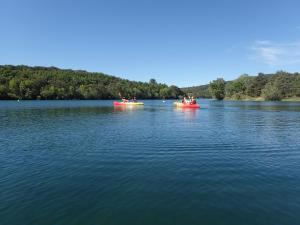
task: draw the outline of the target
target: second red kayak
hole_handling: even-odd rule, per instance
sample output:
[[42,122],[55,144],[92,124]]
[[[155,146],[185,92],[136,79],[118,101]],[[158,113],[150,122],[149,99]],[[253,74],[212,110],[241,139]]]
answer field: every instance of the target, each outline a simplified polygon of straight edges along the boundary
[[180,102],[174,102],[174,105],[181,108],[200,108],[200,105],[198,104],[182,103]]

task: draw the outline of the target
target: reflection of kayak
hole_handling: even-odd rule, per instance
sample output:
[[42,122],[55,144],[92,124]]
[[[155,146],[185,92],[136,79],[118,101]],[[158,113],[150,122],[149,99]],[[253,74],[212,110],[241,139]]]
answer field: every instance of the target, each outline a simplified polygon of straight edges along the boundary
[[200,108],[200,105],[198,104],[194,104],[184,103],[178,102],[174,102],[174,105],[181,108]]
[[116,106],[133,106],[144,105],[144,103],[142,102],[114,102],[113,104]]

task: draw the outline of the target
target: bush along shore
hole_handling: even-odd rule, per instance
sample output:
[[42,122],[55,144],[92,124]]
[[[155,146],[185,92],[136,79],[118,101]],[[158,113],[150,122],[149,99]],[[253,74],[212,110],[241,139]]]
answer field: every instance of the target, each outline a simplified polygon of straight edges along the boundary
[[246,74],[241,75],[238,79],[231,81],[226,81],[222,78],[211,81],[209,85],[205,85],[186,88],[182,88],[183,91],[190,94],[198,97],[211,98],[215,98],[219,100],[234,100],[257,101],[300,101],[300,73],[290,73],[282,71],[279,71],[273,74],[266,74],[260,73],[256,76],[250,76]]
[[134,96],[139,99],[152,99],[169,98],[174,99],[185,94],[180,88],[174,86],[169,86],[165,84],[157,83],[155,79],[152,79],[148,82],[141,82],[131,81],[108,75],[101,73],[93,73],[84,71],[60,69],[55,67],[34,67],[24,66],[0,65],[0,99],[4,100],[15,99],[29,99],[27,100],[42,99],[48,100],[57,99],[117,99],[121,97],[132,98]]

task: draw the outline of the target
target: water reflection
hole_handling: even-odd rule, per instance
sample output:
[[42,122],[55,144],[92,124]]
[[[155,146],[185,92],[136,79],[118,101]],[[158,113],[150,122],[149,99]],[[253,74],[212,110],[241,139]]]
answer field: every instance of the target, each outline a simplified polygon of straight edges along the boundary
[[129,106],[123,105],[119,105],[121,106],[114,106],[113,112],[120,112],[131,111],[142,110],[145,108],[141,105],[137,106],[138,105],[129,105],[131,106],[127,105]]
[[269,111],[291,111],[300,112],[300,103],[296,102],[249,102],[237,101],[234,101],[230,102],[226,102],[226,107],[230,107],[237,108],[244,110],[250,110]]
[[38,118],[44,117],[49,118],[55,118],[62,117],[77,116],[75,117],[83,116],[87,116],[103,114],[107,114],[111,113],[111,111],[112,107],[101,107],[97,106],[97,107],[76,107],[70,108],[72,107],[46,108],[31,108],[17,109],[19,110],[12,109],[2,110],[1,113],[1,118],[8,118],[11,120],[20,120],[20,119],[24,120],[29,119],[27,118],[32,119],[33,117]]
[[184,118],[188,120],[194,120],[197,116],[198,112],[199,114],[199,109],[195,108],[180,108],[174,107],[174,111],[179,114],[180,112],[182,116],[183,115]]

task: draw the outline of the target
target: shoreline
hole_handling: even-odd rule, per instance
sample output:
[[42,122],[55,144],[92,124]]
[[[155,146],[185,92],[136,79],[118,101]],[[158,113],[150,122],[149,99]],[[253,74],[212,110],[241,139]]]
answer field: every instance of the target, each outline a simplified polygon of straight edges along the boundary
[[266,100],[262,97],[253,98],[249,97],[243,99],[229,98],[224,98],[225,102],[226,100],[229,101],[248,101],[261,102],[265,102],[263,101],[268,102],[300,102],[300,97],[296,97],[284,98],[280,100],[276,101],[272,101]]
[[[281,100],[275,101],[268,101],[261,97],[254,98],[248,97],[243,99],[239,99],[226,97],[222,100],[219,101],[233,101],[258,102],[300,102],[300,97],[297,97],[285,98]],[[120,99],[0,99],[0,101],[95,101],[99,100],[110,101],[117,101]],[[198,100],[200,99],[211,100],[216,100],[218,99],[211,98],[207,98],[199,97]],[[163,100],[161,99],[139,99],[139,101],[150,100]],[[179,99],[169,98],[167,99],[163,99],[166,100],[170,100],[176,101]]]

